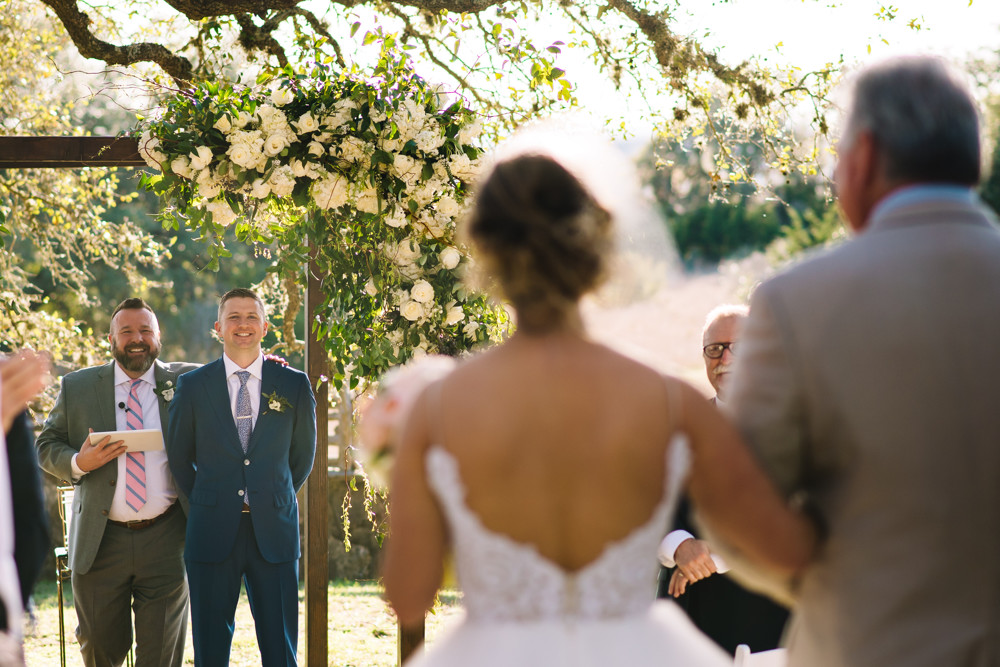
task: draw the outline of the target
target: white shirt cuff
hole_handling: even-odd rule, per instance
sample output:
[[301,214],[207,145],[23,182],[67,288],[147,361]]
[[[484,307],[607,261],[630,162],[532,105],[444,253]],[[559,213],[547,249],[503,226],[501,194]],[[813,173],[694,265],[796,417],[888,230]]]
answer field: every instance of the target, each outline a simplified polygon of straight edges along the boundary
[[[677,566],[674,557],[677,549],[682,543],[688,539],[696,539],[692,534],[684,530],[675,530],[668,534],[661,542],[658,549],[658,558],[661,564],[668,569]],[[719,554],[712,553],[711,557],[716,567],[718,573],[724,573],[728,572],[730,568],[723,558]]]
[[674,558],[676,551],[680,544],[689,539],[694,539],[693,535],[687,531],[683,530],[674,530],[668,534],[661,542],[658,549],[658,558],[663,567],[672,568],[676,566]]
[[72,482],[76,482],[86,474],[86,472],[79,468],[77,464],[77,457],[80,455],[77,453],[72,456],[71,461],[71,465],[73,476]]

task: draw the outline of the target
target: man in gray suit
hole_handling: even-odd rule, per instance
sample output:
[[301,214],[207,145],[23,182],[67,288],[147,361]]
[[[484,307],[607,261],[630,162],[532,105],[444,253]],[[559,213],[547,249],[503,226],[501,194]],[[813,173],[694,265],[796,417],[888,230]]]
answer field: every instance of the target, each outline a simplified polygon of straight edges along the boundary
[[790,595],[796,602],[789,639],[789,667],[986,667],[1000,664],[1000,419],[996,387],[1000,363],[1000,230],[972,190],[980,176],[980,148],[977,111],[966,89],[941,61],[921,57],[891,60],[864,70],[856,79],[840,146],[836,180],[841,208],[856,238],[761,285],[754,295],[730,389],[731,406],[740,429],[781,491],[808,504],[826,538],[815,561],[796,582],[757,579],[774,593]]
[[166,428],[169,406],[179,374],[197,367],[193,364],[156,362],[160,350],[159,329],[154,312],[142,299],[131,298],[118,305],[111,318],[110,336],[114,362],[69,373],[63,379],[59,397],[37,441],[41,468],[76,485],[68,556],[79,626],[76,630],[84,662],[89,667],[121,666],[132,643],[131,610],[135,612],[136,667],[179,667],[182,663],[188,606],[188,596],[183,559],[185,519],[164,450],[126,453],[124,443],[106,437],[92,443],[89,432]]

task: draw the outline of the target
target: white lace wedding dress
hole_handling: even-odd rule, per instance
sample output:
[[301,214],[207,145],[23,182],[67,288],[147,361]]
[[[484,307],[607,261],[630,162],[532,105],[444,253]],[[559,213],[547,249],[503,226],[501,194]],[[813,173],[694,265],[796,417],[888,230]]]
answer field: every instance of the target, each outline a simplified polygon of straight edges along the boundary
[[408,661],[405,667],[606,667],[731,666],[733,661],[697,630],[673,602],[653,600],[657,568],[656,549],[674,511],[679,490],[688,466],[687,442],[677,436],[668,448],[664,496],[648,521],[621,540],[607,545],[600,556],[580,571],[569,573],[543,556],[533,547],[487,529],[465,503],[466,492],[454,457],[442,447],[432,447],[425,458],[429,482],[445,512],[453,540],[458,579],[464,594],[465,618],[434,640],[427,650]]

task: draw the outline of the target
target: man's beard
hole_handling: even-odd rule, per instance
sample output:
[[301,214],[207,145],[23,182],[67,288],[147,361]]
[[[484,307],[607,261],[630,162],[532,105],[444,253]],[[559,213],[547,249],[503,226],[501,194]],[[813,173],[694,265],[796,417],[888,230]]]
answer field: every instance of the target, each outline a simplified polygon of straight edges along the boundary
[[160,350],[158,345],[154,348],[144,343],[142,344],[132,344],[127,347],[135,349],[140,348],[145,349],[145,354],[137,357],[129,355],[125,349],[120,347],[116,344],[113,345],[113,356],[123,369],[130,372],[145,373],[153,364],[158,355]]

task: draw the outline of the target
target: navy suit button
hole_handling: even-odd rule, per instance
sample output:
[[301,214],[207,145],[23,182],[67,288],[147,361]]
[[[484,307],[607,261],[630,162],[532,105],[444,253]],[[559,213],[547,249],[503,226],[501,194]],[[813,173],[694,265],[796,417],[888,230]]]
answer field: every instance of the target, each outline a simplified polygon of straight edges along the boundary
[[116,480],[112,480],[109,482],[110,486],[114,486],[116,482]]
[[245,459],[244,461],[244,465],[247,466],[251,465],[250,464],[250,460],[249,459]]
[[240,489],[238,492],[238,495],[242,497],[243,495],[244,497],[244,490]]

